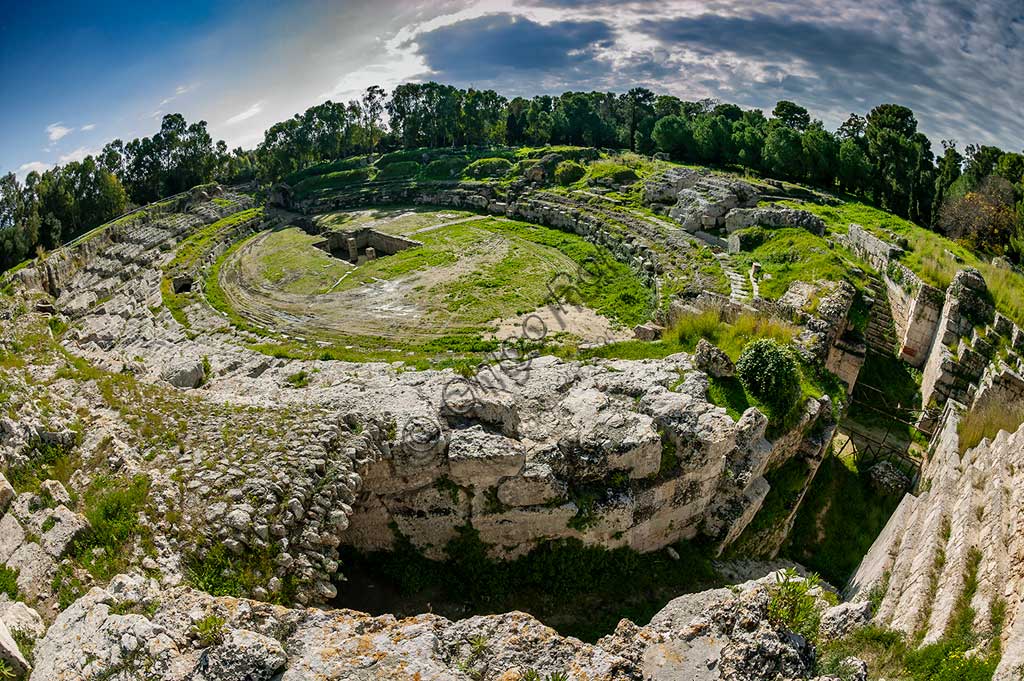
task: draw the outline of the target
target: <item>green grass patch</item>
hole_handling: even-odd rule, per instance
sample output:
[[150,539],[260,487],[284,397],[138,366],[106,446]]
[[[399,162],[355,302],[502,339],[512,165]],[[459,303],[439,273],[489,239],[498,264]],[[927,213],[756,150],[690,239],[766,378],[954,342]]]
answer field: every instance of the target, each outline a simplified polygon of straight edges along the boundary
[[131,478],[102,476],[97,478],[83,496],[84,513],[90,524],[90,528],[74,542],[71,550],[76,560],[98,579],[107,580],[125,569],[130,561],[133,545],[138,540],[147,542],[148,534],[139,523],[138,513],[145,509],[150,486],[149,478],[141,474]]
[[311,235],[299,228],[291,226],[275,230],[266,235],[258,245],[254,254],[259,276],[282,291],[303,295],[313,295],[327,292],[345,273],[352,271],[352,266],[334,257],[312,244],[323,240],[320,236]]
[[[185,578],[192,586],[214,596],[249,597],[255,588],[265,588],[270,579],[274,577],[274,560],[276,552],[269,550],[249,550],[240,555],[234,555],[218,543],[205,551],[199,551],[185,557]],[[296,590],[295,577],[288,575],[283,578],[281,592],[270,595],[270,603],[289,604],[294,600]]]
[[484,158],[476,160],[469,164],[463,171],[465,177],[473,179],[498,178],[503,177],[509,173],[512,169],[512,163],[508,160],[504,158],[495,158]]
[[408,178],[416,176],[420,172],[422,165],[416,161],[413,160],[390,163],[381,168],[375,177],[375,181],[383,181]]
[[167,270],[176,272],[189,270],[197,266],[200,262],[224,237],[231,229],[242,223],[261,217],[263,213],[263,208],[258,207],[241,211],[216,221],[195,231],[178,246],[174,257],[168,265]]
[[348,187],[372,180],[373,169],[366,167],[359,167],[348,170],[343,170],[310,176],[303,179],[293,187],[294,196],[296,200],[302,200],[314,194]]
[[866,472],[859,471],[851,456],[843,460],[831,454],[823,460],[797,515],[789,541],[781,553],[822,575],[829,583],[836,585],[845,584],[883,528],[900,501],[901,495],[882,495],[873,488]]
[[27,459],[24,464],[9,467],[6,472],[6,476],[17,493],[30,492],[37,493],[42,482],[48,479],[55,479],[66,485],[80,462],[73,447],[64,447],[53,444],[47,444],[37,440],[29,445],[24,453]]
[[996,267],[961,244],[932,231],[873,207],[854,202],[850,202],[837,206],[826,206],[809,203],[792,205],[816,214],[824,219],[829,230],[838,233],[846,233],[851,222],[858,223],[881,238],[890,240],[889,231],[906,239],[908,249],[902,261],[927,283],[941,289],[947,288],[957,271],[969,266],[978,268],[985,278],[997,309],[1020,325],[1024,326],[1024,274]]
[[5,565],[0,565],[0,594],[4,594],[11,600],[18,600],[18,592],[17,579],[19,574],[18,570],[9,567]]
[[750,401],[742,384],[737,377],[727,377],[723,378],[709,377],[708,396],[712,403],[725,408],[730,417],[738,421],[742,415],[751,405]]
[[764,231],[765,241],[752,250],[736,254],[732,257],[742,265],[742,270],[748,270],[753,262],[760,263],[762,272],[759,284],[761,297],[777,299],[785,293],[792,282],[799,280],[814,283],[825,281],[848,281],[857,288],[862,288],[866,282],[864,271],[853,255],[840,248],[832,246],[824,239],[800,228],[782,228]]
[[[283,181],[293,187],[306,179],[335,172],[351,170],[367,166],[367,156],[356,156],[317,164],[298,170],[284,177]],[[386,154],[378,163],[388,156]]]

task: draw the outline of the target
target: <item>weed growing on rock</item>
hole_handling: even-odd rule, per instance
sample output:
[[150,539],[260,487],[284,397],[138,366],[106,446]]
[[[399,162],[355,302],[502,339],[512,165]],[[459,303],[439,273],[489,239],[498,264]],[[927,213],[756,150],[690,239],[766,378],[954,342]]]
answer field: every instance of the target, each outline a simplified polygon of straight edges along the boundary
[[0,594],[6,594],[10,600],[17,600],[18,594],[17,579],[20,572],[16,569],[10,568],[5,565],[0,565]]
[[226,621],[221,617],[211,614],[200,619],[192,626],[192,633],[197,639],[201,647],[208,647],[219,643],[223,640]]
[[776,583],[770,587],[770,597],[768,607],[768,617],[774,623],[785,627],[812,641],[817,637],[820,624],[820,613],[817,606],[817,597],[815,592],[819,587],[819,577],[815,574],[811,574],[805,579],[800,577],[792,567],[776,574]]

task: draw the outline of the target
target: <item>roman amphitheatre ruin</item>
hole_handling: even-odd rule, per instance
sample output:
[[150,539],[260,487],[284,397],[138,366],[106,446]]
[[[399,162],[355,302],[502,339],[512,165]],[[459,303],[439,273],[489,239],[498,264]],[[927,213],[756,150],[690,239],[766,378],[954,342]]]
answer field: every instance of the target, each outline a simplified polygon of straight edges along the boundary
[[[444,149],[353,159],[360,181],[331,183],[338,166],[309,170],[258,195],[252,188],[207,185],[135,210],[3,276],[3,393],[0,563],[16,577],[17,595],[0,602],[0,617],[26,616],[36,630],[32,662],[2,646],[18,673],[34,666],[31,678],[646,679],[866,678],[862,661],[844,654],[822,673],[813,642],[839,641],[868,622],[937,641],[959,615],[959,585],[973,560],[972,617],[1002,611],[1000,679],[1023,661],[1016,554],[1021,432],[976,442],[961,460],[956,426],[968,410],[1021,399],[1024,334],[995,281],[1018,296],[1021,274],[961,259],[944,287],[917,267],[918,227],[805,186],[679,165],[666,160],[578,147],[508,150],[508,168],[491,178],[388,176],[392,161],[423,168],[472,156]],[[783,347],[796,375],[794,400],[784,409],[740,380],[743,349],[760,341]],[[137,499],[131,534],[115,550],[82,540],[98,522],[88,509],[116,479]],[[779,587],[806,584],[821,632],[798,631],[773,609]],[[865,512],[841,525],[844,461],[863,470]],[[784,570],[799,563],[846,583],[816,585]],[[579,161],[587,174],[569,185],[554,182],[557,166]],[[841,539],[848,563],[827,565],[818,558]],[[910,397],[895,399],[887,386],[909,382]],[[557,585],[574,596],[554,602],[548,590]]]

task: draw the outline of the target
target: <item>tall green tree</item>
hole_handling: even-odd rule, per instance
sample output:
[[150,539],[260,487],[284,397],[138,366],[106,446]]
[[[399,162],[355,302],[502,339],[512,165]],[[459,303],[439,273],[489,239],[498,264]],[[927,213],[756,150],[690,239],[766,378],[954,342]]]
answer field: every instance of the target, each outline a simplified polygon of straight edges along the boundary
[[803,131],[811,124],[811,118],[807,109],[788,100],[780,100],[774,108],[772,113],[773,117],[783,125],[799,132]]
[[884,104],[876,107],[867,115],[865,133],[868,144],[868,155],[871,162],[875,181],[875,198],[884,208],[906,218],[910,211],[912,185],[918,168],[918,150],[914,139],[917,132],[917,121],[912,111],[906,107],[893,104]]

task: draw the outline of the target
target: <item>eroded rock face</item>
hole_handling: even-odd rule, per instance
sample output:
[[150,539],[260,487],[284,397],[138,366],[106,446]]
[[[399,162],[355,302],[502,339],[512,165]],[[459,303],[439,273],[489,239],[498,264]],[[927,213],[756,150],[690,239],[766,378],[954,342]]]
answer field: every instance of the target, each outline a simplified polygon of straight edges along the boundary
[[[348,610],[289,609],[253,601],[213,597],[185,588],[163,591],[143,577],[118,576],[108,589],[95,588],[60,615],[37,646],[33,681],[92,681],[117,673],[123,678],[171,681],[189,679],[298,679],[328,678],[379,681],[423,679],[507,681],[524,678],[531,670],[543,677],[559,673],[574,681],[622,681],[641,679],[704,681],[768,681],[813,678],[814,649],[800,636],[769,623],[767,584],[774,578],[675,598],[643,628],[624,619],[614,632],[592,645],[560,635],[525,613],[478,616],[454,622],[431,614],[397,620],[391,616],[376,617]],[[202,637],[197,634],[202,624],[223,621]]]

